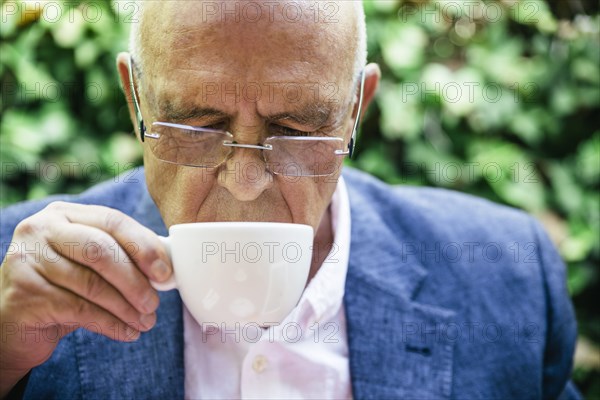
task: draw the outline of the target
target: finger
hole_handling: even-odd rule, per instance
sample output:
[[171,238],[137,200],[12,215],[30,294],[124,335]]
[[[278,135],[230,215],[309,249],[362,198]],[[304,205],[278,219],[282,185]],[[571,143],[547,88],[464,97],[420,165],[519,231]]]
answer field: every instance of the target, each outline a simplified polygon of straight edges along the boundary
[[136,329],[134,323],[126,323],[102,308],[66,290],[55,286],[57,292],[62,292],[55,297],[58,301],[54,302],[55,308],[53,314],[58,322],[65,326],[70,327],[79,326],[88,330],[105,336],[118,341],[134,341],[138,339],[140,335],[140,330]]
[[28,303],[39,305],[35,307],[28,307],[29,313],[23,316],[28,320],[44,322],[44,326],[54,323],[65,327],[67,332],[74,330],[81,327],[119,341],[133,341],[140,337],[140,330],[135,328],[135,323],[126,323],[104,309],[64,289],[53,284],[37,273],[32,273],[26,284],[19,285],[23,288],[27,286],[29,296]]
[[[75,223],[69,224],[58,224],[51,234],[54,239],[50,244],[56,252],[78,264],[86,266],[96,273],[112,286],[134,307],[141,313],[146,314],[154,312],[158,306],[159,300],[157,293],[151,286],[148,279],[135,265],[115,240],[108,234],[100,229]],[[87,289],[81,288],[84,292]]]
[[120,292],[97,273],[89,268],[83,266],[63,257],[52,255],[55,262],[47,263],[43,266],[35,265],[34,267],[48,282],[67,290],[99,306],[126,323],[137,329],[146,331],[153,327],[156,321],[156,316],[153,312],[147,313],[142,313],[132,306]]
[[104,231],[117,240],[128,255],[142,271],[145,275],[153,280],[161,282],[168,279],[172,271],[171,263],[164,247],[156,234],[132,218],[117,210],[101,206],[56,202],[51,205],[53,209],[60,210],[70,222],[92,226]]

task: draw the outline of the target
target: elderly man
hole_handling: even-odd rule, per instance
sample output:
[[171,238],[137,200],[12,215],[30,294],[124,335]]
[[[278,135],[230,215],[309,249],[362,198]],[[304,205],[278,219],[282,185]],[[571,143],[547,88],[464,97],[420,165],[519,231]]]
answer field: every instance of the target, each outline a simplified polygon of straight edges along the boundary
[[[569,380],[576,330],[572,308],[565,287],[564,267],[539,225],[521,212],[444,190],[391,188],[359,172],[339,169],[343,156],[352,152],[357,121],[376,91],[380,71],[374,63],[365,66],[366,48],[364,17],[360,2],[330,2],[326,4],[315,2],[168,2],[146,2],[139,23],[132,29],[131,54],[119,54],[117,64],[137,136],[144,151],[144,168],[132,179],[99,185],[80,195],[16,205],[2,211],[1,374],[0,394],[23,395],[27,398],[179,398],[285,397],[298,398],[549,398],[578,396]],[[305,293],[286,320],[301,329],[301,336],[288,341],[263,335],[256,343],[239,338],[239,332],[208,332],[189,313],[175,291],[156,293],[149,281],[166,281],[173,270],[160,238],[172,224],[212,221],[260,221],[299,223],[313,226],[315,252]],[[95,243],[98,257],[86,256],[85,243]],[[321,336],[309,330],[318,322]]]

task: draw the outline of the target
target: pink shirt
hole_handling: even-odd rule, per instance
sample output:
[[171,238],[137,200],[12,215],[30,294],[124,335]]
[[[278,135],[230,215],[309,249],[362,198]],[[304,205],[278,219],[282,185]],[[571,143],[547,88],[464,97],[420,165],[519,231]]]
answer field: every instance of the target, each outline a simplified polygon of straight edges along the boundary
[[331,204],[331,214],[334,244],[325,261],[305,290],[298,304],[280,325],[262,329],[252,324],[229,330],[219,330],[212,326],[200,326],[184,306],[185,397],[189,399],[246,398],[313,398],[348,399],[352,397],[349,364],[345,314],[343,304],[345,281],[348,265],[350,241],[350,208],[344,178],[340,177]]

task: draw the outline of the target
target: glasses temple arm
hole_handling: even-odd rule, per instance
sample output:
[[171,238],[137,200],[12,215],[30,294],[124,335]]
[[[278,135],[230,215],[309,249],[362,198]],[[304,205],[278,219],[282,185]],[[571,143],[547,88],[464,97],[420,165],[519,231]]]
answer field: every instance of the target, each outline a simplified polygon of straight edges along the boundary
[[351,138],[348,147],[348,154],[351,159],[354,150],[356,139],[357,132],[361,117],[362,109],[364,88],[365,78],[365,73],[364,68],[361,73],[360,90],[359,94],[358,109],[357,114],[355,120]]
[[145,131],[146,131],[138,101],[134,83],[133,78],[133,60],[130,54],[129,61],[129,78],[131,97],[132,95],[134,109],[137,123],[139,128],[141,141],[144,142],[145,136]]

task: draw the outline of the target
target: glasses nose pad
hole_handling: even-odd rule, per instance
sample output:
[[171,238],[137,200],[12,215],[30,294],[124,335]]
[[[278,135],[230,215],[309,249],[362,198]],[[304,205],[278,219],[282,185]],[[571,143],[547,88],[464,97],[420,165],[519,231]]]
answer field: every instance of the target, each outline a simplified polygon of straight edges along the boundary
[[276,175],[281,175],[282,166],[281,157],[282,159],[280,152],[281,150],[278,146],[275,151],[271,150],[263,151],[263,159],[265,163],[266,168],[271,174]]
[[[224,161],[226,168],[231,169],[250,169],[250,168],[263,174],[270,172],[267,165],[267,158],[264,152],[272,150],[272,145],[264,144],[242,144],[235,141],[223,141],[223,147],[227,149],[226,155]],[[231,165],[232,161],[236,164]],[[259,160],[259,165],[257,162]]]
[[231,143],[236,144],[236,142],[234,141],[230,141],[224,140],[221,146],[223,154],[221,163],[218,165],[222,165],[225,164],[233,157],[234,151],[234,147],[228,145],[228,143]]

